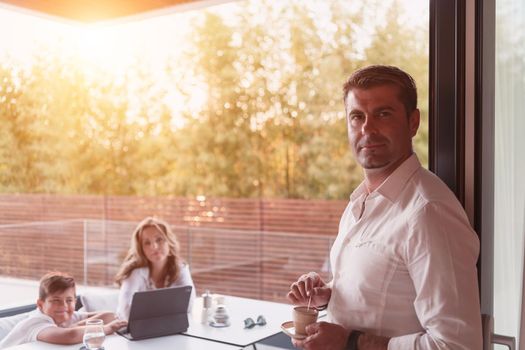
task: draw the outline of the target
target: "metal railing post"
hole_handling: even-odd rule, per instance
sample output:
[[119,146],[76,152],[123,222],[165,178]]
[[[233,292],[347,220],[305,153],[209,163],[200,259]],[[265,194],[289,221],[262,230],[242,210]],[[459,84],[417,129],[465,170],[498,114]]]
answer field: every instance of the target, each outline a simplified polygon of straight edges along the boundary
[[87,274],[88,270],[87,263],[87,256],[88,252],[87,243],[87,220],[83,219],[83,253],[84,257],[83,262],[83,282],[86,287],[87,285]]
[[192,251],[191,232],[191,228],[189,227],[187,227],[187,254],[188,264],[191,268],[192,264]]
[[258,287],[259,293],[258,298],[261,299],[264,294],[263,287],[263,261],[262,257],[263,257],[262,247],[263,235],[263,231],[259,231],[258,234],[258,247],[257,245],[258,253],[258,269],[257,273],[258,277]]

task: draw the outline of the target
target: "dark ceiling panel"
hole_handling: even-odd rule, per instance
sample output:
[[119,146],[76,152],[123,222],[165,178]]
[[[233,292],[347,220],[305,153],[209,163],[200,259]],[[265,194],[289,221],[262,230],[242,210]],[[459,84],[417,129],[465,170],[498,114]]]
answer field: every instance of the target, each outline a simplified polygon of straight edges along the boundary
[[106,21],[122,17],[137,15],[151,11],[159,10],[177,5],[201,2],[207,2],[202,0],[95,0],[0,0],[0,2],[43,13],[48,15],[55,16],[77,21],[86,22]]

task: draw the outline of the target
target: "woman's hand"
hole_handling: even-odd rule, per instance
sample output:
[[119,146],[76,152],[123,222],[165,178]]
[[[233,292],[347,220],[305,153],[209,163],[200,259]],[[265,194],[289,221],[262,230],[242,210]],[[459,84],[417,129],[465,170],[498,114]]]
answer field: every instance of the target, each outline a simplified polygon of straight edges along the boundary
[[107,335],[113,334],[116,331],[127,326],[128,322],[124,320],[116,319],[115,319],[104,326],[104,333]]

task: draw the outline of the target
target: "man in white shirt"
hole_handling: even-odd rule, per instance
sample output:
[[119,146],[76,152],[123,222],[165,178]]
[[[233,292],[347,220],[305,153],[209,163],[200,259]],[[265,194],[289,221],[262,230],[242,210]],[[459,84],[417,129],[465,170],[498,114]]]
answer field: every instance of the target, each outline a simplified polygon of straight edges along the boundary
[[345,84],[343,89],[349,140],[355,158],[364,170],[365,179],[354,192],[340,222],[338,235],[330,254],[333,280],[326,284],[315,271],[303,275],[291,287],[288,297],[294,304],[303,305],[310,303],[318,307],[328,306],[328,322],[318,322],[307,327],[308,337],[301,341],[294,340],[294,344],[305,349],[397,350],[426,349],[455,349],[476,350],[482,348],[481,323],[476,264],[479,251],[479,241],[456,197],[438,177],[422,167],[412,148],[412,139],[418,130],[420,118],[415,83],[410,76],[396,67],[386,66],[369,66],[354,72]]

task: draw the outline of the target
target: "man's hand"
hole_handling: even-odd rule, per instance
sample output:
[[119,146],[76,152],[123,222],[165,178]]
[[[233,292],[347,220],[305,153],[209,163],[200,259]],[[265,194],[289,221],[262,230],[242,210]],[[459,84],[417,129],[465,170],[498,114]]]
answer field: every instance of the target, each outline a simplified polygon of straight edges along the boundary
[[290,287],[290,291],[287,295],[287,298],[295,305],[307,305],[311,296],[311,306],[318,307],[328,304],[331,296],[331,290],[316,272],[310,272],[303,275],[295,282]]
[[104,333],[107,335],[109,335],[122,328],[127,326],[128,322],[124,320],[116,319],[112,321],[104,326]]
[[336,324],[325,322],[317,322],[306,327],[307,337],[303,340],[298,340],[292,339],[293,346],[308,350],[315,350],[319,349],[326,350],[344,350],[350,333],[350,331]]

